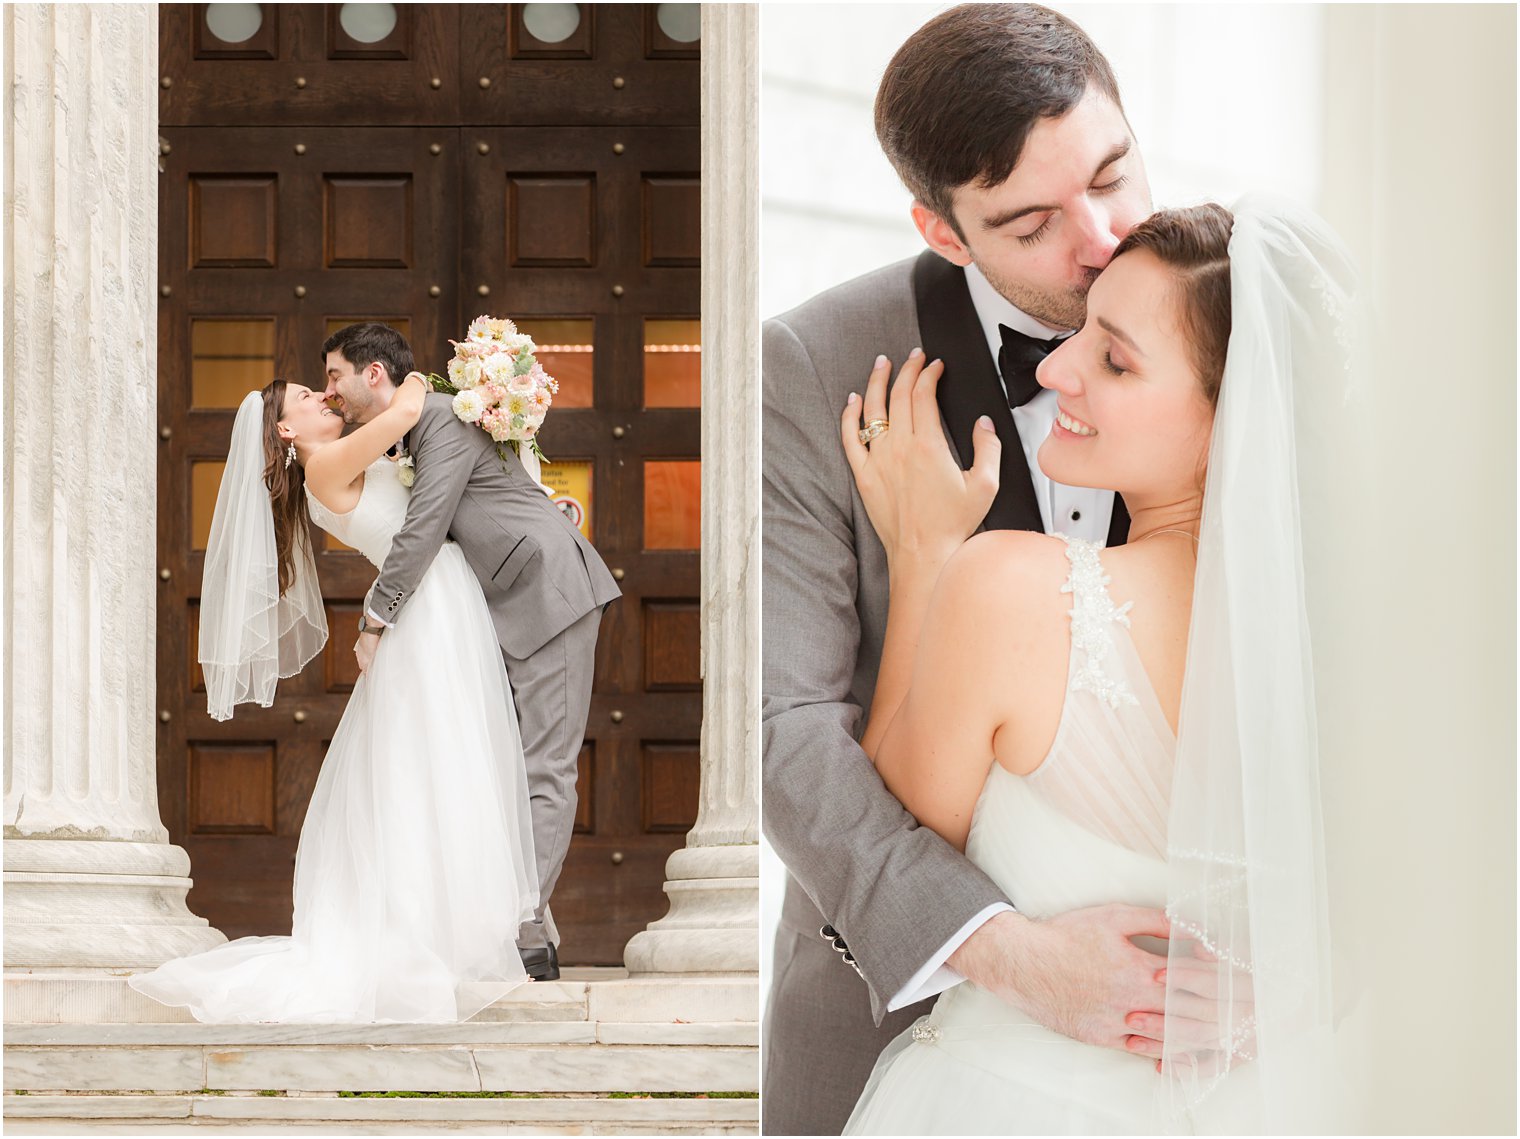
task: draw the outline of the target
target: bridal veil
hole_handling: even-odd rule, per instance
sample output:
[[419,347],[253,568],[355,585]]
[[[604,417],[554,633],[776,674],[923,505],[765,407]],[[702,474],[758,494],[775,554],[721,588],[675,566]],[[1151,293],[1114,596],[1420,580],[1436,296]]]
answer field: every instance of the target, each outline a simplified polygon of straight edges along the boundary
[[272,704],[278,679],[297,674],[326,642],[327,626],[309,535],[302,529],[294,548],[294,579],[284,595],[280,594],[274,520],[268,487],[264,481],[263,395],[255,390],[244,398],[237,412],[205,554],[200,612],[198,655],[205,677],[209,714],[219,722],[230,718],[235,704],[253,701],[266,708]]
[[1357,938],[1343,885],[1345,864],[1335,838],[1340,788],[1334,768],[1357,710],[1341,699],[1347,670],[1354,667],[1355,559],[1361,555],[1356,524],[1368,485],[1353,438],[1360,427],[1354,364],[1359,327],[1354,270],[1341,243],[1319,219],[1287,201],[1253,195],[1236,204],[1231,242],[1232,327],[1210,449],[1168,834],[1168,915],[1172,924],[1166,995],[1168,1018],[1200,1015],[1196,996],[1218,994],[1219,1019],[1207,1021],[1203,1040],[1169,1033],[1162,1066],[1171,1109],[1194,1114],[1193,1126],[1217,1132],[1320,1132],[1354,1126],[1352,1096],[1335,1060],[1334,1028],[1349,996],[1347,955]]

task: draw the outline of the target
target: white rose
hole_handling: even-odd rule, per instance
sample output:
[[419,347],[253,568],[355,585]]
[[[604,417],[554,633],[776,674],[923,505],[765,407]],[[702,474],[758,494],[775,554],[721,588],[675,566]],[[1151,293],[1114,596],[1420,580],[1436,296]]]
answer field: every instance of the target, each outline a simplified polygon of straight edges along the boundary
[[473,389],[465,389],[456,394],[452,404],[454,412],[458,418],[467,423],[477,423],[481,418],[485,410],[485,403],[479,392]]
[[397,461],[399,483],[408,488],[413,486],[415,478],[415,471],[412,457],[408,454],[402,454]]
[[463,364],[457,386],[466,389],[472,389],[477,387],[483,382],[482,367],[477,361],[471,360]]

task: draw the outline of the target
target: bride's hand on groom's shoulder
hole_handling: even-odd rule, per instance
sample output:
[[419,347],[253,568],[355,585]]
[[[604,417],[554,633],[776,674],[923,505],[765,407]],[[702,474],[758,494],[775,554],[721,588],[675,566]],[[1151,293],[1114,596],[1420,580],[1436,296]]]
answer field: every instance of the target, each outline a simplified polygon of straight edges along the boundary
[[1163,1038],[1170,1032],[1174,1046],[1207,1048],[1216,1038],[1216,1002],[1202,993],[1186,1011],[1201,1019],[1165,1018],[1167,957],[1139,948],[1130,939],[1137,936],[1167,938],[1171,928],[1163,911],[1118,904],[1086,908],[1035,921],[1016,913],[1002,913],[983,925],[950,957],[949,964],[969,980],[1025,1012],[1046,1027],[1079,1041],[1160,1059]]
[[[852,392],[841,419],[841,439],[868,515],[887,552],[890,566],[902,558],[923,556],[942,563],[979,527],[997,494],[1001,445],[989,419],[982,417],[973,433],[974,461],[970,471],[962,471],[944,435],[936,394],[944,366],[938,359],[926,365],[922,351],[915,348],[888,392],[890,361],[879,355],[862,399]],[[862,442],[862,429],[870,438]]]

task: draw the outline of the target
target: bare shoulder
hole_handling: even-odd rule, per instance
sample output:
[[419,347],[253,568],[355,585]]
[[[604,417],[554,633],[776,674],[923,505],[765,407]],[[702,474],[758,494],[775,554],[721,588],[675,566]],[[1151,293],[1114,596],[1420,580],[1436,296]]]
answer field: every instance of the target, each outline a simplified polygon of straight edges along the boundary
[[1192,541],[1186,536],[1179,534],[1102,549],[1101,562],[1104,573],[1109,580],[1109,592],[1118,603],[1134,599],[1142,609],[1160,610],[1174,616],[1177,610],[1186,611],[1191,602],[1196,561]]
[[1044,759],[1059,727],[1070,646],[1069,628],[1070,596],[1061,590],[1069,577],[1066,543],[1057,537],[1022,531],[997,531],[981,533],[968,541],[947,566],[941,581],[946,594],[945,605],[959,615],[954,619],[973,691],[981,704],[991,710],[994,756],[1001,765],[1017,774],[1028,774]]
[[1042,617],[1064,617],[1065,607],[1059,588],[1066,578],[1066,546],[1062,539],[1028,531],[1000,530],[980,533],[966,541],[946,565],[939,582],[947,604],[1014,621],[1038,620]]

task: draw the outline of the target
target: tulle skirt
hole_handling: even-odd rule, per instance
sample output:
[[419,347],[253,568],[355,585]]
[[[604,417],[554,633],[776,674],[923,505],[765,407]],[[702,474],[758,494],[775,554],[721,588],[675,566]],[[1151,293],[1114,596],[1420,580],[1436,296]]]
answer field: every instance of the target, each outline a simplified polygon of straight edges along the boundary
[[880,1057],[843,1133],[847,1135],[1018,1135],[1189,1133],[1194,1125],[1188,1116],[1174,1117],[1166,1110],[1163,1081],[1147,1058],[1081,1043],[1042,1027],[992,995],[967,983],[942,995],[934,1010],[892,1041]]
[[359,680],[329,747],[301,832],[295,867],[293,935],[246,937],[130,978],[131,987],[165,1004],[187,1007],[197,1020],[216,1023],[286,1022],[331,1023],[451,1022],[467,1019],[527,979],[516,946],[519,925],[533,916],[537,887],[523,750],[505,666],[479,583],[456,545],[447,543],[417,587],[400,622],[382,636],[372,667]]

